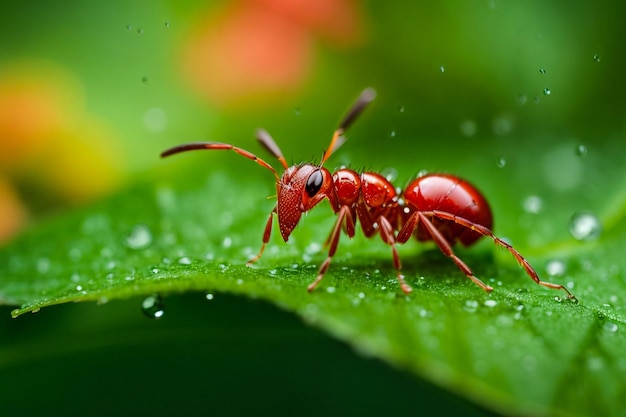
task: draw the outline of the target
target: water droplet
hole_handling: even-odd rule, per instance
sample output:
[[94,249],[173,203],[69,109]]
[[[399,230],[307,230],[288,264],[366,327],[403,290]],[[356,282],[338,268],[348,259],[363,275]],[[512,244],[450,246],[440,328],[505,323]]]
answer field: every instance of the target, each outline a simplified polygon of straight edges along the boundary
[[513,130],[514,125],[514,121],[512,117],[508,115],[503,115],[495,118],[492,122],[492,129],[495,134],[500,136],[505,135],[509,133]]
[[155,294],[147,297],[142,301],[141,308],[144,314],[148,317],[154,319],[158,319],[164,316],[164,306],[162,300],[160,296]]
[[405,107],[403,106],[399,106],[399,109],[398,109],[400,113],[406,112],[405,111]]
[[301,114],[301,109],[298,107],[297,106],[294,110],[294,114],[297,116],[300,116]]
[[444,74],[445,70],[444,66],[440,66],[439,69],[442,74],[443,72]]
[[335,293],[336,289],[335,287],[331,286],[329,287],[327,287],[326,291],[329,293]]
[[586,146],[581,144],[576,147],[576,155],[580,156],[581,157],[586,157],[588,152],[588,150]]
[[141,82],[144,84],[148,84],[148,78],[147,76],[143,76],[141,79]]
[[571,235],[577,240],[586,241],[597,239],[600,235],[602,230],[602,226],[598,218],[590,212],[581,212],[573,215],[569,222],[569,230]]
[[599,63],[601,61],[601,57],[597,54],[594,54],[593,59],[595,62]]
[[524,94],[518,94],[516,98],[516,100],[517,104],[521,106],[521,105],[525,105],[527,102],[527,96]]
[[542,75],[546,73],[546,70],[543,68],[542,67],[539,71]]
[[497,305],[497,301],[492,299],[489,299],[484,302],[484,306],[492,308],[496,306]]
[[359,292],[358,296],[360,299],[364,299],[365,298],[365,294],[363,292]]
[[469,137],[471,137],[475,135],[477,131],[477,127],[476,123],[472,120],[467,120],[463,121],[460,126],[460,130],[463,135]]
[[185,265],[190,265],[192,262],[190,258],[186,256],[184,256],[178,259],[178,264]]
[[567,269],[566,263],[561,260],[554,259],[547,262],[545,269],[548,275],[552,277],[562,276],[566,273]]
[[205,296],[206,299],[210,301],[214,299],[214,295],[211,293],[207,293]]
[[166,21],[165,23],[165,27],[167,28],[171,27],[171,23],[170,21]]
[[36,268],[39,273],[43,274],[48,272],[50,268],[50,260],[47,258],[39,258],[36,264]]
[[144,113],[142,118],[143,124],[146,129],[151,132],[158,133],[164,131],[167,126],[167,115],[162,109],[158,108],[150,108]]
[[545,94],[546,96],[551,94],[551,90],[548,88],[544,88],[543,92],[544,96]]
[[505,167],[507,162],[505,158],[504,157],[500,157],[497,162],[497,167],[499,168],[503,168]]
[[244,282],[244,280],[240,278],[236,280],[237,285],[242,285]]
[[542,207],[543,202],[541,198],[540,197],[535,195],[531,195],[526,198],[523,203],[523,207],[526,212],[534,214],[539,213]]
[[479,304],[478,301],[474,300],[466,300],[463,309],[471,313],[475,312],[477,309]]
[[139,28],[137,30],[137,34],[142,35],[144,33],[143,29]]
[[224,238],[222,242],[222,246],[225,248],[230,248],[232,245],[232,238],[228,236]]
[[398,176],[398,171],[396,168],[392,167],[387,167],[383,169],[382,170],[380,174],[384,177],[389,181],[392,182],[396,180]]
[[396,132],[395,130],[391,130],[389,133],[389,137],[392,138],[394,138],[396,136]]
[[606,332],[613,333],[617,332],[618,328],[619,328],[617,324],[612,322],[610,322],[608,321],[604,323],[603,328]]
[[126,244],[129,248],[137,250],[147,248],[152,242],[152,235],[150,229],[145,225],[137,225],[133,227],[130,233],[126,238]]

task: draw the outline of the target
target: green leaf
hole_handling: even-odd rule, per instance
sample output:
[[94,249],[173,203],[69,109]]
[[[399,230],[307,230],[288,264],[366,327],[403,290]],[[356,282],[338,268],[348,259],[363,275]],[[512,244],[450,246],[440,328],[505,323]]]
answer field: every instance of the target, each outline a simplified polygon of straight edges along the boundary
[[[541,270],[547,261],[559,260],[566,268],[566,273],[549,279],[567,284],[581,301],[577,304],[563,298],[563,293],[537,286],[518,268],[508,252],[494,249],[488,241],[468,249],[458,248],[456,253],[496,289],[488,295],[470,282],[433,245],[407,244],[400,248],[405,274],[414,291],[409,297],[399,291],[389,249],[379,238],[368,240],[359,234],[353,241],[344,238],[322,285],[310,295],[306,290],[325,255],[322,245],[335,219],[326,203],[309,214],[286,245],[276,231],[261,260],[251,268],[244,263],[258,251],[265,221],[275,202],[263,198],[274,193],[269,176],[255,176],[233,169],[214,169],[198,182],[181,178],[140,185],[98,205],[60,217],[32,230],[0,253],[0,299],[4,303],[21,305],[12,316],[71,301],[95,301],[102,304],[121,298],[190,291],[223,292],[267,300],[357,348],[362,354],[382,358],[453,392],[505,414],[544,413],[619,415],[626,407],[625,317],[622,305],[626,295],[623,274],[625,228],[620,220],[625,207],[612,205],[601,218],[606,229],[597,241],[579,242],[565,234],[561,241],[546,241],[545,246],[516,245]],[[535,215],[526,221],[533,227],[504,226],[510,239],[523,242],[522,234],[542,230]],[[495,178],[489,183],[497,188],[500,180]],[[548,219],[557,218],[554,212],[544,214]],[[517,212],[510,208],[507,221]]]

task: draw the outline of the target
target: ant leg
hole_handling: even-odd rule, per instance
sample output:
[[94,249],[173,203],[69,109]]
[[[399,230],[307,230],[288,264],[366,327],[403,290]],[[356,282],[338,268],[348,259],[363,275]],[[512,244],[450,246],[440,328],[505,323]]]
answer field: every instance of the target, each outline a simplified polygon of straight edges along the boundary
[[246,265],[249,266],[253,263],[257,261],[262,255],[266,246],[270,239],[273,221],[273,216],[276,211],[276,205],[270,213],[264,230],[263,238],[263,242],[258,254],[247,262]]
[[380,216],[378,221],[380,233],[381,237],[385,243],[391,246],[393,258],[394,266],[397,272],[397,278],[399,282],[400,286],[402,290],[405,294],[409,294],[412,292],[412,288],[407,284],[401,271],[401,263],[399,255],[397,250],[396,243],[396,239],[393,228],[391,224],[386,217]]
[[537,273],[527,260],[515,249],[511,245],[494,235],[491,230],[479,224],[470,221],[464,218],[454,215],[450,213],[437,210],[433,210],[432,212],[427,213],[443,220],[448,220],[472,230],[484,236],[486,236],[492,239],[496,245],[503,247],[508,250],[525,270],[531,279],[532,279],[538,284],[545,287],[553,289],[562,290],[566,292],[569,299],[576,300],[576,298],[565,286],[544,281],[540,279]]
[[352,230],[352,237],[354,234],[354,220],[348,206],[342,206],[337,213],[338,217],[336,222],[327,241],[329,245],[329,251],[327,257],[321,265],[318,272],[316,279],[308,286],[307,290],[310,292],[314,290],[323,278],[330,265],[332,259],[337,249],[339,238],[344,220],[345,220],[347,230]]
[[464,274],[477,285],[487,292],[490,292],[494,289],[473,275],[473,271],[459,258],[454,253],[450,244],[423,212],[417,211],[411,217],[415,216],[417,218],[413,222],[417,228],[418,222],[421,222],[427,230],[444,255],[451,258]]

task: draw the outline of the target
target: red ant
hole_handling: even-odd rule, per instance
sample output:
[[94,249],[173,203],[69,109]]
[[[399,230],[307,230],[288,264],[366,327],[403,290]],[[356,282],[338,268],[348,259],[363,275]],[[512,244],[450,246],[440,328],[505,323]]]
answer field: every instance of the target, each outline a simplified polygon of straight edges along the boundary
[[231,150],[257,163],[274,174],[277,188],[277,203],[270,213],[264,230],[262,246],[258,254],[247,263],[249,265],[260,258],[271,236],[273,215],[277,214],[281,235],[286,242],[298,223],[302,214],[310,210],[324,199],[328,199],[338,219],[325,243],[329,248],[327,257],[321,265],[316,278],[308,287],[308,291],[314,290],[323,278],[336,251],[342,229],[351,239],[354,235],[357,218],[366,237],[372,237],[378,232],[384,242],[390,246],[399,284],[403,292],[408,294],[412,291],[401,272],[401,264],[396,245],[406,243],[413,235],[420,241],[433,240],[444,254],[452,259],[463,273],[486,292],[490,292],[494,289],[473,275],[472,271],[453,251],[452,246],[458,240],[465,246],[469,246],[484,236],[491,238],[495,243],[509,251],[536,283],[545,287],[565,291],[569,299],[576,299],[565,286],[540,280],[539,276],[529,263],[515,248],[492,233],[492,213],[486,200],[476,188],[466,181],[449,174],[429,174],[414,179],[400,195],[395,188],[385,177],[373,172],[358,172],[343,167],[332,174],[322,165],[346,140],[344,132],[374,99],[377,93],[369,87],[363,91],[335,131],[330,144],[317,165],[306,163],[289,167],[280,149],[270,135],[263,129],[257,131],[257,139],[281,164],[285,170],[280,177],[272,166],[248,151],[229,144],[214,142],[203,142],[183,144],[164,151],[162,157],[193,150]]

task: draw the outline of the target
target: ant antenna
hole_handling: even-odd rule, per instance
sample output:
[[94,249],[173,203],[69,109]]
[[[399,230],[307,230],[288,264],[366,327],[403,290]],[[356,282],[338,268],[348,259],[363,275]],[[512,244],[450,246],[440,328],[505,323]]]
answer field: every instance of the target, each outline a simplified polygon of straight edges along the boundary
[[288,165],[279,147],[271,136],[266,130],[262,129],[258,129],[256,132],[256,137],[263,147],[270,152],[273,156],[277,158],[285,170],[288,169]]
[[322,166],[326,161],[346,140],[344,133],[364,110],[376,97],[376,92],[373,88],[369,87],[363,90],[355,102],[346,114],[334,133],[328,148],[323,154],[320,166]]
[[[274,175],[277,182],[281,180],[274,168],[266,162],[250,152],[238,147],[228,144],[216,142],[196,142],[194,143],[189,143],[176,146],[161,153],[161,157],[166,157],[175,154],[188,151],[197,150],[232,150],[240,155],[252,160],[261,166],[271,171]],[[278,148],[274,142],[274,146],[278,149]]]

